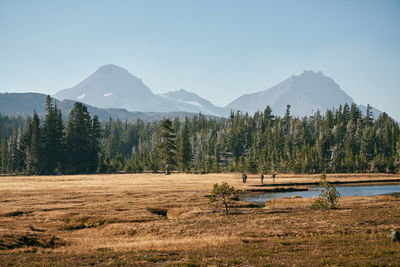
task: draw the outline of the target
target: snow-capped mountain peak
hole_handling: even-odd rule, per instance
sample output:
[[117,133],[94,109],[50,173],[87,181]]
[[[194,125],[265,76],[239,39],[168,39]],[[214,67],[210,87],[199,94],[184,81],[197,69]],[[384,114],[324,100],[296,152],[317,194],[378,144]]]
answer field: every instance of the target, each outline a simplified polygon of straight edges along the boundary
[[230,103],[226,108],[254,113],[258,110],[263,111],[268,104],[275,114],[282,115],[285,113],[288,103],[291,107],[291,114],[300,117],[311,114],[318,109],[323,113],[328,109],[337,108],[341,104],[347,103],[351,104],[355,101],[344,92],[334,80],[326,76],[320,71],[316,72],[312,71],[305,71],[299,75],[294,75],[280,83],[266,90],[255,93],[242,96]]
[[243,95],[224,107],[215,106],[209,101],[196,94],[183,89],[172,92],[156,95],[138,78],[125,69],[112,64],[108,64],[101,67],[88,77],[73,87],[59,91],[54,97],[60,100],[68,99],[83,102],[90,105],[102,108],[124,108],[130,111],[153,112],[166,112],[183,111],[196,113],[200,112],[207,115],[228,116],[231,110],[238,110],[252,114],[258,110],[263,111],[269,104],[274,114],[284,115],[288,103],[291,107],[291,115],[299,117],[310,115],[318,109],[323,113],[328,109],[337,108],[341,104],[355,102],[352,98],[344,92],[334,80],[326,76],[320,71],[316,72],[309,70],[297,75],[293,75],[280,83],[266,90],[254,93]]

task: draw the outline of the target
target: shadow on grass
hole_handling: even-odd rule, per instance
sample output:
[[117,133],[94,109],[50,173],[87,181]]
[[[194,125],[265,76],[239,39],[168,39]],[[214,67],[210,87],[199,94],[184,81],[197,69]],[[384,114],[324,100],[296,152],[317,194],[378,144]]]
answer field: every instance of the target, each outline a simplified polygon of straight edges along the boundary
[[0,250],[15,249],[15,248],[30,247],[53,248],[64,246],[65,242],[61,239],[53,235],[41,235],[30,233],[26,233],[22,235],[14,235],[10,234],[0,237]]

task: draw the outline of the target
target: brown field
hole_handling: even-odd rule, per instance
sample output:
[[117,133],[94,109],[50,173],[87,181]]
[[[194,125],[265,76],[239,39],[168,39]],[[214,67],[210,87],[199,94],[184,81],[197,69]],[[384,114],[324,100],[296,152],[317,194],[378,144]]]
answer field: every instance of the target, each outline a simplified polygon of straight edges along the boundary
[[[311,200],[299,199],[275,201],[264,208],[238,201],[231,215],[227,216],[214,210],[208,203],[207,197],[214,183],[226,181],[240,190],[248,190],[259,184],[259,177],[250,175],[247,184],[242,184],[240,174],[211,174],[207,175],[175,174],[168,176],[161,174],[120,174],[110,175],[45,176],[16,177],[0,176],[0,265],[41,266],[163,265],[178,266],[217,265],[230,266],[301,265],[305,266],[338,265],[400,265],[400,243],[391,241],[389,237],[391,230],[400,228],[400,199],[390,196],[362,197],[344,197],[339,200],[339,209],[327,211],[310,209]],[[400,179],[400,174],[340,174],[327,176],[330,181],[364,181],[380,179]],[[277,183],[317,182],[320,175],[287,175],[277,175]],[[264,182],[271,182],[270,176],[266,176]]]

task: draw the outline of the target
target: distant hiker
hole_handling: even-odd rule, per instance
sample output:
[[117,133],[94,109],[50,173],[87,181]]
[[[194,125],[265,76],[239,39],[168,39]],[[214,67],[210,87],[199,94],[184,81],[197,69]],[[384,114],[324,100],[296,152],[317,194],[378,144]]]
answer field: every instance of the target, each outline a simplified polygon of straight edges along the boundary
[[260,177],[261,179],[261,184],[263,184],[264,176],[262,173]]
[[247,176],[244,172],[242,175],[242,179],[243,183],[246,183],[247,177]]
[[273,173],[272,176],[273,183],[275,183],[275,173]]

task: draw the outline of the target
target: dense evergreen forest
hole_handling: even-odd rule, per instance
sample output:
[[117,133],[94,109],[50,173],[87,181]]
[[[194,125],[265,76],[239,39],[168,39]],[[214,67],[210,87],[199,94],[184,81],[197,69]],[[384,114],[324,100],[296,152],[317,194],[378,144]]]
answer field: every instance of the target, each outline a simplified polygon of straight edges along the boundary
[[139,120],[133,123],[113,119],[100,123],[96,115],[91,117],[84,105],[76,102],[66,121],[50,96],[46,102],[47,115],[41,121],[36,113],[30,118],[0,116],[0,173],[48,174],[67,173],[101,173],[159,171],[171,171],[203,173],[220,172],[243,172],[254,173],[285,172],[303,173],[338,172],[394,172],[400,169],[400,131],[398,123],[384,113],[374,121],[369,105],[366,114],[362,114],[356,104],[344,105],[335,110],[329,110],[323,115],[317,111],[314,115],[300,119],[291,116],[289,104],[283,117],[274,116],[270,107],[251,116],[237,112],[231,114],[229,118],[215,118],[199,115],[182,121],[165,119],[160,122],[146,122]]

